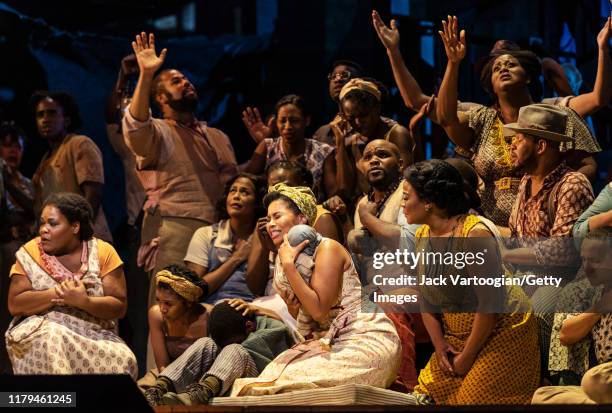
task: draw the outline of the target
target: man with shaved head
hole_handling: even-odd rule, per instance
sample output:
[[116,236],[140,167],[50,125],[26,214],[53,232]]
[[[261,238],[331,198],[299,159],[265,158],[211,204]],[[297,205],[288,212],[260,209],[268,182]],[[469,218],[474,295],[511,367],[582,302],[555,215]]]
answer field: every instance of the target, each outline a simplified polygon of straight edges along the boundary
[[402,160],[399,149],[395,144],[379,138],[368,143],[364,150],[363,155],[357,163],[358,168],[366,178],[371,190],[361,198],[357,205],[354,221],[356,231],[365,228],[371,235],[384,238],[388,240],[399,239],[400,235],[400,225],[407,225],[404,215],[400,212],[401,208],[402,188],[400,184],[402,177]]
[[[357,164],[358,169],[362,172],[370,186],[370,191],[359,200],[354,217],[355,227],[347,236],[348,245],[359,267],[362,284],[365,288],[380,294],[381,290],[370,282],[373,275],[368,261],[374,253],[398,248],[410,250],[414,250],[414,238],[418,225],[409,225],[402,210],[402,177],[403,163],[399,148],[393,143],[380,138],[368,143],[364,149],[363,154]],[[400,306],[378,303],[395,325],[402,340],[402,361],[397,377],[410,391],[417,381],[415,362],[415,332],[423,330],[419,314],[411,314],[411,310]],[[398,295],[415,293],[404,289],[385,290],[385,294]]]

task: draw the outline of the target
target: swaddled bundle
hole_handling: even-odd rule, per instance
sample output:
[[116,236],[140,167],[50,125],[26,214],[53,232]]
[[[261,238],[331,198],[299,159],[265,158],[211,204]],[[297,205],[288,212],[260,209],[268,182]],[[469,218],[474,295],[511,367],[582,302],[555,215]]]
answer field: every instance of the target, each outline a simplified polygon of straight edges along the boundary
[[[310,241],[298,255],[295,261],[295,265],[298,272],[307,284],[309,285],[314,267],[314,253],[323,238],[315,229],[307,225],[295,225],[287,234],[289,243],[293,248],[305,240]],[[326,320],[319,322],[315,321],[305,310],[302,306],[300,309],[297,318],[297,327],[299,332],[306,339],[313,338],[317,338],[324,334],[330,327],[329,320],[335,317],[338,310],[332,309],[329,314]],[[280,293],[287,294],[287,291],[293,291],[283,271],[275,271],[273,287]]]

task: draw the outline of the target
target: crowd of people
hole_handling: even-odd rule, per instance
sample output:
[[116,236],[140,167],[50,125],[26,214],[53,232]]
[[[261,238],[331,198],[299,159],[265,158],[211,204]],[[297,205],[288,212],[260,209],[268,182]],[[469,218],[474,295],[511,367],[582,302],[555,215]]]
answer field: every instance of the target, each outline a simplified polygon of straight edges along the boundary
[[[194,116],[199,96],[191,81],[176,68],[161,69],[168,50],[156,50],[154,34],[139,33],[132,43],[134,54],[124,58],[107,110],[107,134],[125,169],[128,224],[140,241],[119,258],[103,211],[104,163],[94,140],[77,133],[82,123],[74,98],[63,92],[38,92],[30,99],[38,135],[50,145],[31,181],[19,172],[26,134],[15,124],[0,126],[1,292],[12,318],[4,336],[13,374],[130,374],[152,404],[205,404],[216,396],[257,396],[357,383],[409,393],[414,404],[612,403],[612,258],[612,183],[595,198],[592,187],[598,171],[594,155],[602,150],[584,118],[610,103],[612,97],[611,16],[597,37],[599,56],[594,90],[577,96],[535,97],[530,86],[540,81],[542,62],[536,55],[507,41],[498,42],[483,63],[479,80],[492,99],[490,106],[460,101],[458,94],[459,67],[467,52],[466,34],[454,15],[442,22],[441,36],[448,62],[438,94],[425,95],[402,59],[398,27],[393,19],[388,27],[374,10],[371,22],[389,58],[395,81],[406,106],[417,113],[406,127],[383,115],[388,90],[353,61],[336,61],[328,77],[330,97],[338,104],[338,114],[309,138],[310,113],[303,98],[293,93],[280,98],[268,119],[253,107],[245,108],[242,121],[257,146],[248,162],[238,165],[230,137]],[[385,289],[373,284],[372,254],[397,250],[448,253],[488,251],[485,265],[454,266],[446,262],[418,264],[414,272],[429,283]],[[457,158],[416,162],[420,122],[427,117],[441,126],[455,145]],[[510,282],[499,288],[465,284],[448,286],[433,282],[442,273],[463,279],[528,275],[560,278],[559,284],[522,287]],[[148,320],[146,357],[120,337],[117,321],[132,312]],[[150,280],[145,305],[133,307],[126,297],[135,276]],[[418,297],[417,302],[375,301],[374,295]],[[135,91],[126,89],[128,76],[137,76]]]

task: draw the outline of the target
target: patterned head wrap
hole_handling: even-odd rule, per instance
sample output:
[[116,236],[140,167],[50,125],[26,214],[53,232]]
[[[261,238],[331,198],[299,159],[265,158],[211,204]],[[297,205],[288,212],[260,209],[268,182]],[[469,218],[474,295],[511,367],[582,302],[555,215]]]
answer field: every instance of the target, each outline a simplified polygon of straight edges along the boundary
[[361,90],[366,92],[376,97],[379,102],[381,101],[381,93],[375,83],[359,78],[354,78],[345,84],[341,90],[339,97],[341,101],[347,94],[353,90]]
[[268,193],[277,192],[285,196],[293,201],[300,211],[307,219],[309,224],[313,225],[316,218],[316,199],[311,189],[307,187],[300,186],[294,187],[289,186],[283,183],[280,183],[270,187]]
[[183,277],[176,275],[165,269],[160,271],[156,275],[156,284],[162,282],[169,285],[174,292],[189,302],[197,302],[204,292],[200,287]]

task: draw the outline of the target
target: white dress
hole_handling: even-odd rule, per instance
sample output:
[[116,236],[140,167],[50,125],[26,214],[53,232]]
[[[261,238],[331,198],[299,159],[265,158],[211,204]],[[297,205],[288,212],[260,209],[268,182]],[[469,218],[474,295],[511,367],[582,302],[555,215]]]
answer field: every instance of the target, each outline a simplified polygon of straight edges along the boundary
[[[231,396],[262,395],[349,384],[362,384],[386,388],[395,380],[401,354],[401,344],[393,323],[380,309],[361,295],[361,284],[352,260],[350,268],[343,273],[339,306],[340,310],[336,317],[332,319],[330,329],[323,339],[305,341],[280,354],[263,370],[259,377],[237,379],[233,385]],[[274,278],[283,277],[282,266],[277,262]],[[324,239],[317,249],[328,240]]]

